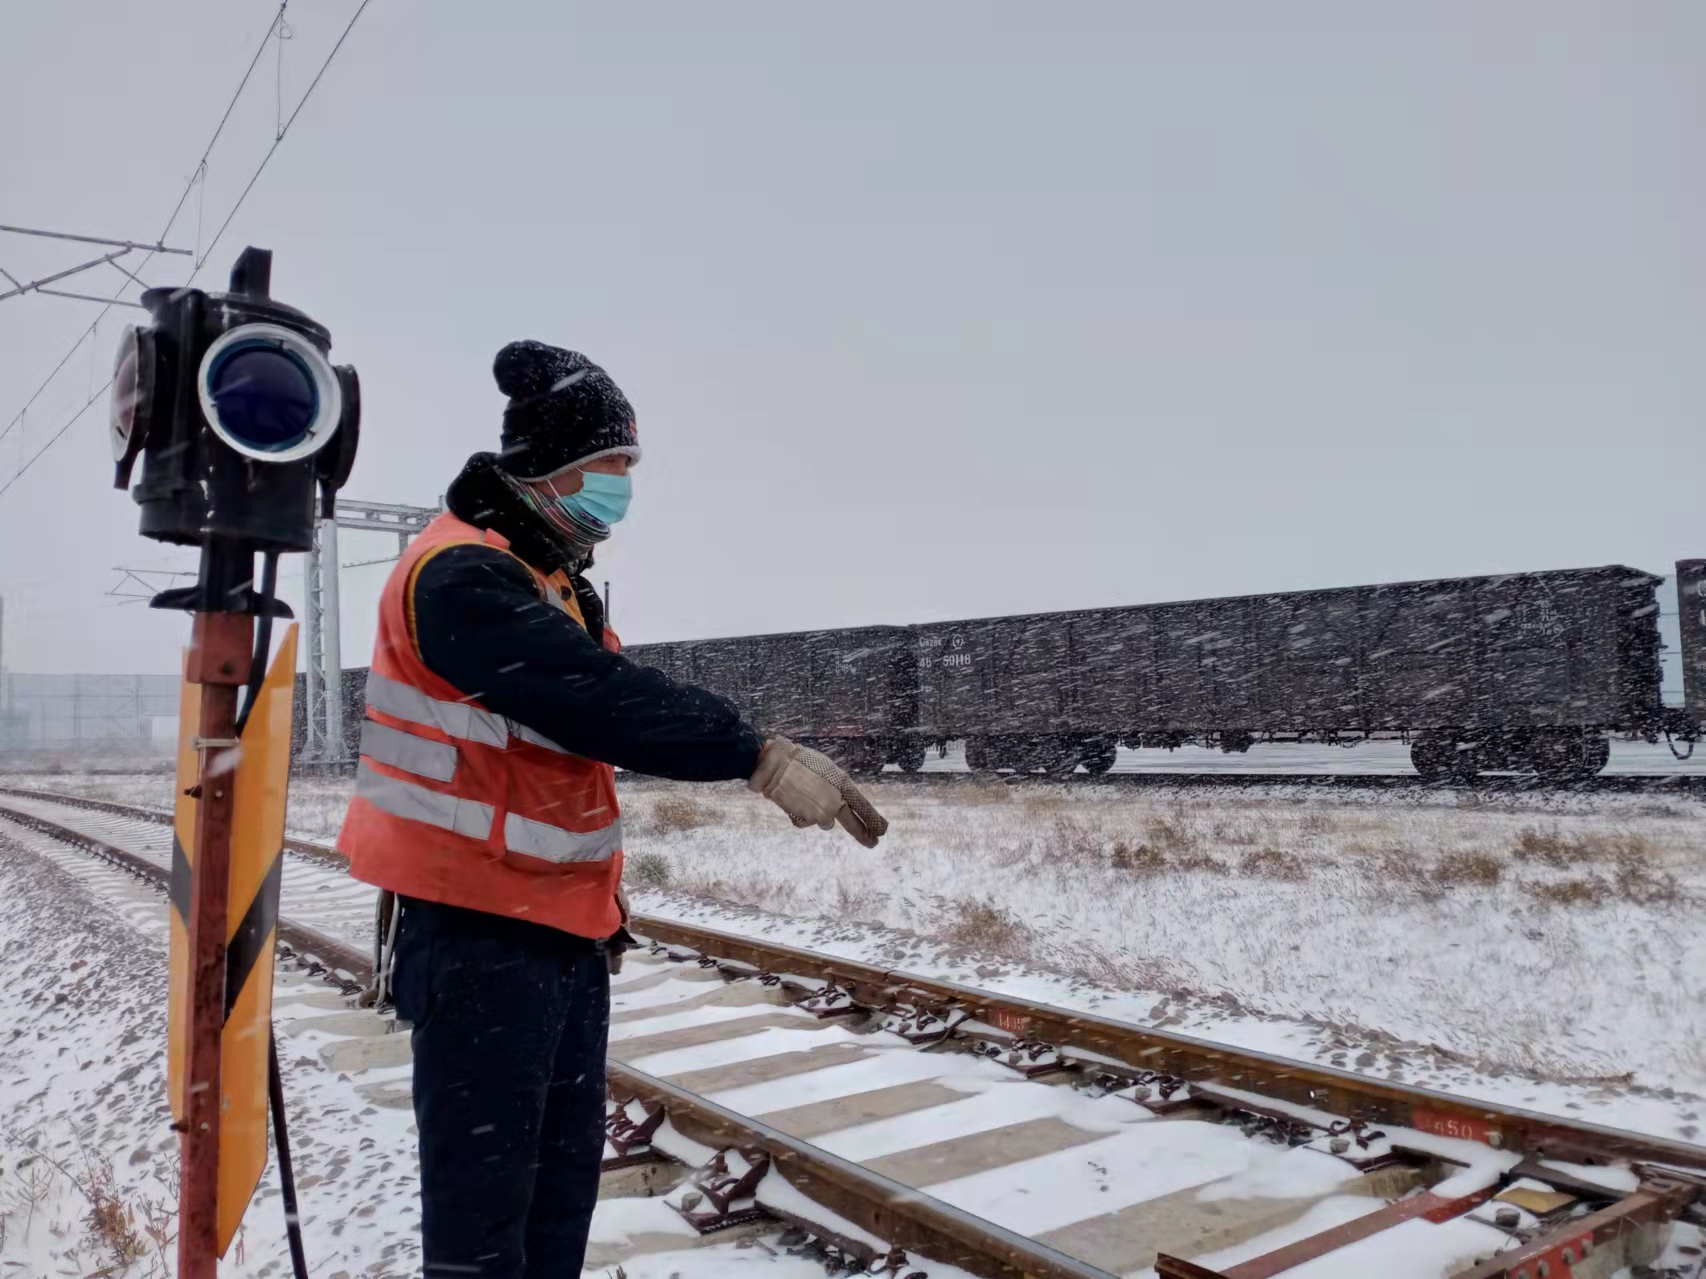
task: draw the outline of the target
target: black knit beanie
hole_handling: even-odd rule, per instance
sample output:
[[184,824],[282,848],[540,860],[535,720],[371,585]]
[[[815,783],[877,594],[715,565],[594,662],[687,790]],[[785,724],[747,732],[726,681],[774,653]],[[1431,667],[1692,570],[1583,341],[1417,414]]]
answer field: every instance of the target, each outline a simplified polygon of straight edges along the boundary
[[522,479],[541,479],[582,461],[621,452],[637,463],[640,458],[634,409],[606,371],[579,353],[531,340],[511,342],[497,354],[493,369],[498,388],[510,398],[503,417],[501,464],[504,470]]

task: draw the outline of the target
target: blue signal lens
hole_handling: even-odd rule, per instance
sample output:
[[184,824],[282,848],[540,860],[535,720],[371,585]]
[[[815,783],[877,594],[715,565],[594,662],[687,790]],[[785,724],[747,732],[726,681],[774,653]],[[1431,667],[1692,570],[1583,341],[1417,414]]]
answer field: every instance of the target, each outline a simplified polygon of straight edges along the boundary
[[311,371],[297,354],[268,341],[238,343],[218,358],[207,374],[207,391],[217,410],[220,425],[237,441],[260,452],[280,452],[302,443],[310,433],[320,409],[319,395]]

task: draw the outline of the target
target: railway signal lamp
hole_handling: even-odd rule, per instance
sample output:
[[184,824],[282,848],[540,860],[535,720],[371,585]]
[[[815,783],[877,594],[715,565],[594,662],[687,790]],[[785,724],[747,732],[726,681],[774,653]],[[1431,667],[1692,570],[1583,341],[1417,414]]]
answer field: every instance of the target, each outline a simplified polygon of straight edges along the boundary
[[[278,1076],[267,1024],[271,1008],[270,925],[254,936],[227,928],[231,919],[277,918],[278,879],[268,870],[283,839],[295,632],[289,632],[267,677],[271,619],[291,612],[273,597],[279,554],[312,549],[317,513],[329,519],[355,459],[360,419],[359,383],[353,368],[332,366],[328,329],[270,295],[271,253],[251,246],[237,258],[226,294],[158,287],[142,294],[152,324],[124,332],[115,364],[110,423],[116,488],[133,491],[144,537],[201,548],[197,585],[157,595],[152,605],[195,614],[181,701],[177,833],[171,930],[168,1031],[173,1112],[180,1134],[179,1279],[216,1279],[217,1258],[231,1242],[264,1164],[268,1075]],[[281,1165],[284,1152],[281,1089],[271,1088]],[[234,989],[247,1012],[240,1017],[224,1005]],[[265,557],[260,589],[254,589],[256,553]],[[239,688],[249,688],[239,715]]]
[[138,461],[142,469],[133,496],[141,508],[141,532],[157,540],[193,546],[221,542],[255,551],[307,551],[312,545],[316,511],[328,516],[355,459],[360,413],[359,383],[354,368],[332,366],[330,331],[302,312],[270,297],[271,252],[249,247],[238,259],[225,294],[186,288],[148,290],[142,297],[153,324],[125,330],[117,356],[110,413],[116,488],[129,489]]

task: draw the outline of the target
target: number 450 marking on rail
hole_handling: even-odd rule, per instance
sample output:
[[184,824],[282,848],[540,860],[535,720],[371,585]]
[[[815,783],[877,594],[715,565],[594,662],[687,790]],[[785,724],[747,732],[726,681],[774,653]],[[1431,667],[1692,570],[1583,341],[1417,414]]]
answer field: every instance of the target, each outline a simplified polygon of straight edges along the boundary
[[1445,1137],[1473,1141],[1497,1147],[1500,1143],[1489,1123],[1483,1120],[1462,1117],[1431,1110],[1418,1108],[1412,1112],[1412,1124],[1418,1130]]

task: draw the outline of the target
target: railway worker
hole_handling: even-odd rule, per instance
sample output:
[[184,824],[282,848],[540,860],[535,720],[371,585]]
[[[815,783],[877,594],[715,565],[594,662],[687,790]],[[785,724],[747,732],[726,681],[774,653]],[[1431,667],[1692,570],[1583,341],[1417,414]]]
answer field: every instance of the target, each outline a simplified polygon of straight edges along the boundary
[[356,877],[395,894],[397,909],[383,939],[398,1016],[412,1025],[413,1091],[420,1153],[424,1266],[426,1276],[580,1276],[602,1154],[609,973],[626,933],[621,881],[623,839],[612,767],[687,781],[744,779],[801,826],[842,827],[872,848],[887,824],[835,763],[818,753],[760,733],[721,698],[626,661],[583,572],[630,504],[630,470],[641,458],[632,407],[606,371],[576,352],[520,341],[499,352],[493,369],[506,404],[500,453],[475,453],[448,489],[447,508],[408,547],[383,589],[355,792],[339,840]]

